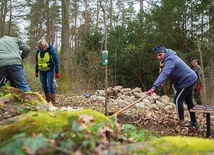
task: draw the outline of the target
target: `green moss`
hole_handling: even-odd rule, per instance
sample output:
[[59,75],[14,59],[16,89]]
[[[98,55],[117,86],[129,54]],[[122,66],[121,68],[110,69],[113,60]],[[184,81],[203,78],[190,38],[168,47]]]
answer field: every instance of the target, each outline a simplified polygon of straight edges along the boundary
[[43,104],[47,104],[47,102],[43,97],[42,95],[37,92],[24,92],[21,90],[13,87],[5,86],[4,85],[2,92],[0,92],[1,95],[3,99],[15,99],[13,100],[18,101],[30,104],[31,105]]
[[42,95],[37,92],[27,92],[26,94],[25,92],[25,97],[24,102],[29,103],[31,105],[35,105],[39,103],[42,104],[46,104],[47,102],[43,97]]
[[138,152],[137,154],[157,155],[188,155],[206,155],[212,153],[214,153],[214,141],[210,139],[206,139],[193,137],[185,137],[178,136],[174,137],[164,137],[148,142],[145,147],[142,151],[136,151]]
[[8,93],[4,95],[2,93],[1,97],[3,99],[12,99],[13,97],[11,93]]
[[63,112],[59,111],[53,112],[42,111],[34,112],[30,112],[26,114],[21,115],[5,121],[0,122],[0,141],[10,138],[13,135],[22,132],[24,132],[30,135],[34,133],[42,133],[47,136],[48,135],[57,132],[62,131],[68,123],[68,121],[71,117],[73,119],[77,118],[76,119],[79,117],[72,117],[75,116],[79,116],[85,114],[91,116],[93,116],[95,122],[99,123],[100,122],[104,122],[109,125],[111,125],[111,122],[108,117],[96,111],[88,109],[84,110],[80,110],[72,112]]

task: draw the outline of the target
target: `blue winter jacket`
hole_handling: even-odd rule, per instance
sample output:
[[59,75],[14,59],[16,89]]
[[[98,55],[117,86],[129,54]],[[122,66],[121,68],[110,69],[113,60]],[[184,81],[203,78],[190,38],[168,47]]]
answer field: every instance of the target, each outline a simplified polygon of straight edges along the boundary
[[154,83],[152,88],[156,90],[157,88],[161,86],[161,85],[168,77],[172,82],[173,83],[175,90],[180,89],[188,87],[192,85],[196,82],[197,78],[197,76],[195,72],[180,58],[177,56],[176,52],[170,49],[167,49],[166,52],[164,60],[164,66],[161,73],[160,73],[158,77]]
[[35,72],[37,73],[39,72],[38,61],[38,53],[40,53],[40,56],[43,57],[44,57],[45,53],[48,52],[50,54],[51,60],[49,64],[51,65],[49,66],[50,68],[55,70],[55,73],[59,73],[59,63],[57,54],[53,46],[52,45],[48,45],[50,46],[44,51],[43,51],[39,49],[37,49],[36,54],[36,61]]

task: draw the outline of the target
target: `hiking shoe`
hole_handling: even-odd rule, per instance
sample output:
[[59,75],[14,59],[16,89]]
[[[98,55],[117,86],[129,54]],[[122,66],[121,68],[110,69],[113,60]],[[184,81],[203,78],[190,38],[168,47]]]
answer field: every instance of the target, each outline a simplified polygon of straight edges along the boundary
[[199,128],[199,124],[196,122],[189,121],[191,122],[189,123],[197,129]]

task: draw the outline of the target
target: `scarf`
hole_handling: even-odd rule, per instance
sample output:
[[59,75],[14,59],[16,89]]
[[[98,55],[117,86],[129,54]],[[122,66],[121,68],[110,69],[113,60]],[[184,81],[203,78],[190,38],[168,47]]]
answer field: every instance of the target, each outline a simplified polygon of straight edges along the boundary
[[162,62],[160,62],[159,67],[159,73],[161,73],[164,66],[164,61]]

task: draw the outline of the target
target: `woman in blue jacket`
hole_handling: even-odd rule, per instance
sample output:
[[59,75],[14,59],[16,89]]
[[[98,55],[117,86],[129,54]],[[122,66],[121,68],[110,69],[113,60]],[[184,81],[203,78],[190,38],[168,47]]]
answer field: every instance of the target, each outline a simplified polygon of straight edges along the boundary
[[37,78],[39,73],[41,83],[44,91],[47,102],[51,102],[50,101],[55,105],[56,105],[55,93],[54,82],[54,73],[56,78],[60,78],[59,70],[59,66],[58,57],[56,52],[53,46],[48,44],[45,40],[41,39],[43,40],[39,40],[38,44],[38,48],[36,52],[36,62],[35,71],[35,75]]
[[184,121],[184,112],[183,102],[184,100],[187,105],[188,109],[190,113],[190,124],[191,124],[197,128],[198,128],[198,122],[197,124],[195,113],[190,112],[190,109],[194,107],[193,101],[192,98],[192,93],[193,87],[195,83],[197,80],[197,76],[193,70],[180,58],[177,56],[176,52],[170,49],[166,49],[163,45],[160,45],[155,48],[155,51],[157,58],[160,62],[161,69],[158,77],[154,83],[152,87],[147,93],[148,95],[152,95],[164,82],[168,77],[172,82],[174,87],[176,91],[175,98],[174,96],[174,101],[180,122],[183,123]]

